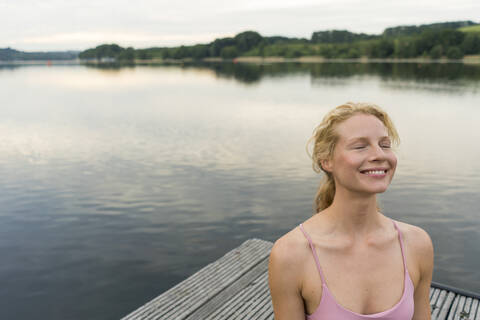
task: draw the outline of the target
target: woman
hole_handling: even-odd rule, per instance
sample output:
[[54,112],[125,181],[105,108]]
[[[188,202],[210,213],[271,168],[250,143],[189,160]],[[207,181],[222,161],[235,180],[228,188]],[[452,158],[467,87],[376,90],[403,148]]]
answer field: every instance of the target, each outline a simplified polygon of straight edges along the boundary
[[393,177],[398,161],[391,147],[399,142],[398,134],[388,115],[376,105],[347,103],[334,109],[327,114],[312,136],[314,143],[312,159],[314,170],[325,172],[315,200],[315,215],[277,240],[272,249],[269,262],[269,283],[275,320],[354,320],[359,319],[420,320],[431,319],[429,292],[433,269],[433,246],[429,235],[419,227],[390,219],[379,211],[376,194],[385,192]]

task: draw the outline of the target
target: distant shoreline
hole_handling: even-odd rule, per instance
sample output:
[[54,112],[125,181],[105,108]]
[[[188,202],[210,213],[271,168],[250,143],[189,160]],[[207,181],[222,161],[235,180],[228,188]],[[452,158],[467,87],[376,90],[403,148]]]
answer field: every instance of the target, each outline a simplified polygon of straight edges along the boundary
[[[388,58],[379,59],[375,58],[369,58],[365,57],[353,59],[329,59],[318,56],[306,56],[295,58],[273,57],[247,56],[242,56],[232,59],[226,59],[218,57],[212,58],[206,58],[199,60],[195,60],[191,58],[179,59],[147,59],[145,60],[137,59],[133,62],[137,64],[154,63],[176,63],[207,62],[215,62],[220,63],[224,62],[233,63],[246,63],[259,64],[282,63],[453,63],[476,64],[480,64],[480,55],[469,55],[471,56],[466,56],[462,59],[454,60],[444,58],[440,59],[420,58],[406,58],[402,59]],[[88,63],[102,63],[100,62],[89,62]]]
[[177,64],[199,62],[235,63],[269,64],[274,63],[452,63],[475,64],[480,64],[480,55],[469,55],[462,59],[454,60],[443,58],[439,59],[421,58],[381,58],[383,59],[365,57],[353,59],[329,59],[318,56],[306,56],[295,58],[286,58],[278,56],[267,57],[255,56],[241,56],[233,59],[213,58],[206,58],[199,60],[195,60],[191,58],[179,59],[163,59],[159,58],[153,59],[136,59],[132,61],[103,62],[95,60],[82,60],[78,59],[68,60],[0,60],[0,65],[46,65],[89,64],[94,64],[103,65],[115,63],[126,64],[171,63]]
[[400,59],[392,58],[383,58],[379,59],[375,58],[369,58],[365,57],[352,59],[328,59],[317,56],[307,56],[296,58],[270,57],[239,57],[232,60],[235,62],[246,62],[259,63],[266,62],[264,63],[287,62],[314,63],[326,63],[330,62],[349,63],[353,62],[358,63],[463,63],[480,64],[480,55],[473,56],[466,56],[462,59],[452,60],[444,58],[440,59],[420,58],[404,58]]
[[74,65],[81,64],[81,60],[77,59],[72,59],[68,60],[62,59],[57,60],[51,59],[53,60],[0,60],[0,65],[43,65],[51,63],[49,64],[62,65]]

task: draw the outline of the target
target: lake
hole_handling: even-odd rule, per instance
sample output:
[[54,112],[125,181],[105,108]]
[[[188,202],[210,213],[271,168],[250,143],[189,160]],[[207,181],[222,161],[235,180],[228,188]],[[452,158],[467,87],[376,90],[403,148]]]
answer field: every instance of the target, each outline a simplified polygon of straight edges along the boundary
[[391,115],[401,137],[396,175],[389,190],[380,196],[383,212],[391,218],[422,227],[430,234],[435,248],[434,281],[480,293],[480,147],[480,66],[455,63],[439,64],[398,63],[248,64],[211,64],[111,66],[58,65],[0,66],[0,242],[0,319],[118,319],[150,300],[251,237],[273,241],[311,216],[313,199],[320,177],[312,169],[305,147],[313,130],[328,110],[347,101],[377,103]]

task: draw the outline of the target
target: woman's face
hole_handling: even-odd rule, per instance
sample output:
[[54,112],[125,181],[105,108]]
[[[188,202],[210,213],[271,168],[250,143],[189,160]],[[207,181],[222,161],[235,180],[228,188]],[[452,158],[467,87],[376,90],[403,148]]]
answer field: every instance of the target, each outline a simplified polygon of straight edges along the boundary
[[343,188],[353,192],[370,194],[375,193],[382,193],[386,190],[392,179],[396,168],[397,160],[396,156],[391,149],[391,142],[388,136],[388,131],[381,121],[376,117],[372,115],[362,114],[356,114],[338,125],[336,129],[339,138],[334,150],[333,158],[322,163],[322,166],[333,174],[335,181],[336,189]]

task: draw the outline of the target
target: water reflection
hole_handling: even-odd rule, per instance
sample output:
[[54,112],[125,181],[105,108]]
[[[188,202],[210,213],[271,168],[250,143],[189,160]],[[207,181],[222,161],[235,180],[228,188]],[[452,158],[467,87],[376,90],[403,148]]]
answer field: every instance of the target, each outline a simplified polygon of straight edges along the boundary
[[[472,81],[476,81],[480,80],[480,65],[456,63],[276,63],[254,64],[238,63],[234,64],[222,63],[206,63],[200,64],[186,63],[180,66],[182,68],[204,68],[214,70],[218,77],[232,78],[245,83],[255,83],[260,81],[264,77],[276,77],[291,76],[295,74],[309,74],[313,79],[320,78],[349,78],[360,75],[372,75],[381,77],[382,80],[396,80],[407,81],[412,80],[418,82],[441,82],[452,81],[451,84],[459,83],[455,80]],[[177,65],[169,65],[172,67],[180,67]],[[466,84],[462,81],[461,85]]]

